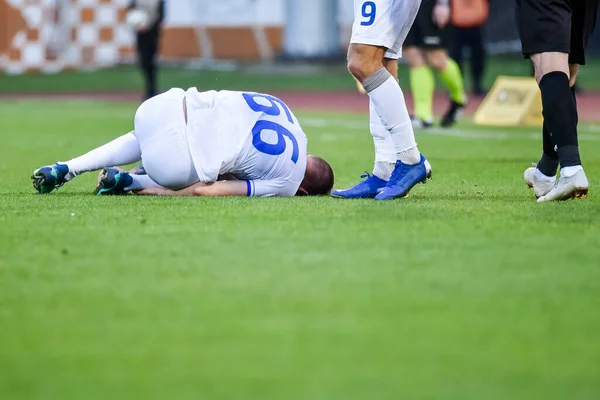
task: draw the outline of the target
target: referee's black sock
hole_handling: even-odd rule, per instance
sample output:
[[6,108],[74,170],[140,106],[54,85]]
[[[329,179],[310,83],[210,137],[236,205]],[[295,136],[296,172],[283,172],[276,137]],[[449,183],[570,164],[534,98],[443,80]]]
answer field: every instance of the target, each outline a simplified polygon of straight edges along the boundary
[[546,122],[544,122],[543,127],[543,152],[542,156],[537,165],[537,167],[544,175],[549,176],[555,176],[559,165],[558,155],[555,150],[555,146],[550,131],[548,130]]
[[578,117],[576,104],[569,85],[569,77],[563,72],[554,71],[543,76],[539,84],[542,96],[544,122],[548,130],[552,135],[552,140],[558,149],[558,159],[562,168],[570,166],[581,165],[581,161],[578,148],[577,129]]
[[[575,86],[576,85],[570,87],[570,88],[573,99],[575,103],[576,110],[577,112],[577,95],[576,97],[577,91]],[[577,125],[579,121],[578,118],[578,112],[576,114],[577,116],[576,121]]]

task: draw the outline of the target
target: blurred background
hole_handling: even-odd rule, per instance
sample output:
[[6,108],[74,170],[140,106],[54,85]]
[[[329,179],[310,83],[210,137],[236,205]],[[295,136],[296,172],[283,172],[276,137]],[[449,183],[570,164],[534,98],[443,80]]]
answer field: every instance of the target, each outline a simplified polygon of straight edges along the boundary
[[[128,20],[128,12],[134,4],[129,0],[0,0],[0,93],[105,91],[135,92],[143,98],[152,95],[154,91],[176,86],[189,87],[258,90],[288,89],[354,90],[354,83],[345,70],[345,50],[348,44],[353,16],[353,0],[165,0],[164,12],[156,13],[145,23],[158,26],[155,33],[147,33],[153,28],[145,27],[145,38],[135,31],[136,21]],[[498,74],[531,76],[531,66],[520,57],[520,46],[514,21],[514,0],[491,0],[489,17],[480,31],[487,57],[482,87],[488,90]],[[595,61],[592,57],[592,67],[584,70],[581,77],[581,88],[600,88],[596,82]],[[600,34],[596,34],[590,45],[590,55],[600,53]],[[138,0],[136,7],[155,7],[160,1]],[[159,67],[157,82],[152,82],[152,64],[155,60]],[[468,70],[465,66],[465,81],[468,89],[473,89]],[[153,50],[152,35],[157,38],[155,59]],[[143,48],[146,54],[145,65],[142,56],[135,53]],[[406,86],[407,77],[401,72],[401,82]],[[146,70],[146,75],[139,73],[138,63]],[[470,49],[464,48],[464,54],[467,61]],[[455,8],[467,3],[456,0]]]

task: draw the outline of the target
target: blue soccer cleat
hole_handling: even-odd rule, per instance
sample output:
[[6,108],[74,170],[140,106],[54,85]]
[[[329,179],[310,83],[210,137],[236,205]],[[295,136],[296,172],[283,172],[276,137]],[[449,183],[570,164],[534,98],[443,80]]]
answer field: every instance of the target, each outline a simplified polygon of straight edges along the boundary
[[378,178],[377,176],[366,173],[360,177],[366,179],[360,182],[351,188],[343,190],[334,190],[331,195],[335,198],[355,199],[362,198],[374,198],[386,185],[388,181]]
[[410,190],[418,183],[426,183],[427,179],[431,179],[432,174],[430,165],[423,155],[421,156],[420,162],[414,165],[409,165],[405,164],[400,161],[396,161],[396,166],[386,186],[375,198],[375,200],[387,200],[399,198],[407,196]]
[[103,170],[101,174],[102,176],[94,193],[98,195],[108,196],[113,195],[124,195],[129,192],[124,189],[133,183],[133,179],[128,172],[122,172],[115,168],[108,168]]
[[58,163],[51,166],[45,166],[35,170],[31,177],[33,181],[33,187],[41,194],[45,194],[49,193],[65,184],[68,180],[66,178],[69,172],[69,169],[67,165]]

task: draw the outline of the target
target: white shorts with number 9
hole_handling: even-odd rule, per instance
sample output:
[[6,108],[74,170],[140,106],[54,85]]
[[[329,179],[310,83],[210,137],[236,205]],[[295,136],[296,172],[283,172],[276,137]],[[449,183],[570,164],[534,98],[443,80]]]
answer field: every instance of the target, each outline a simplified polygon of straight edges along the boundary
[[385,55],[386,58],[399,59],[401,56],[402,45],[414,21],[420,6],[421,0],[354,0],[354,21],[352,31],[351,43],[386,47],[388,50]]

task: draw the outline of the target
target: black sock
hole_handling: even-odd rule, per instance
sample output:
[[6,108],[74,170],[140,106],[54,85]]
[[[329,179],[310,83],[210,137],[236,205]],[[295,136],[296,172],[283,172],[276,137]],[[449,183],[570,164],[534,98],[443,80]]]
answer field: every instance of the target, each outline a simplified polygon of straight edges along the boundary
[[539,84],[542,96],[544,122],[548,130],[552,135],[552,140],[558,149],[558,157],[561,167],[581,165],[577,136],[577,122],[578,118],[576,104],[569,85],[569,77],[563,72],[554,71],[543,76]]
[[[575,103],[576,111],[577,109],[577,98],[576,93],[577,95],[577,90],[575,86],[575,85],[570,88],[573,99]],[[577,113],[576,124],[578,124],[578,111]]]
[[559,165],[558,155],[555,150],[555,146],[550,132],[547,127],[546,123],[544,123],[543,128],[543,152],[542,156],[537,165],[537,167],[544,175],[549,176],[555,176]]

